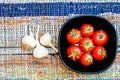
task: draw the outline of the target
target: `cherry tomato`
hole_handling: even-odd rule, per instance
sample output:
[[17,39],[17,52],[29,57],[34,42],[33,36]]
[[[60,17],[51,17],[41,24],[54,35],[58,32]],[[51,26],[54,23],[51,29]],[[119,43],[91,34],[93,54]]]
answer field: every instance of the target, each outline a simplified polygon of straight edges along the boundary
[[99,46],[106,44],[108,41],[108,37],[107,33],[103,30],[97,30],[93,35],[92,40],[93,38],[93,42],[97,45],[101,45]]
[[89,53],[85,53],[81,56],[80,61],[82,64],[82,65],[87,66],[91,65],[93,62],[93,58],[91,54]]
[[106,51],[104,47],[102,46],[96,46],[93,50],[92,55],[95,60],[102,60],[106,57],[107,57]]
[[69,31],[67,35],[67,38],[68,42],[72,43],[70,44],[75,44],[79,42],[81,38],[81,34],[79,30],[77,29],[73,29]]
[[82,53],[81,49],[80,48],[80,47],[73,45],[71,46],[67,49],[67,54],[69,58],[75,61],[79,59],[81,57]]
[[84,37],[80,42],[80,47],[83,52],[91,52],[92,51],[94,47],[94,43],[91,41],[93,40],[88,37]]
[[88,37],[92,36],[92,35],[94,32],[94,27],[90,24],[83,24],[80,29],[82,37],[83,36]]

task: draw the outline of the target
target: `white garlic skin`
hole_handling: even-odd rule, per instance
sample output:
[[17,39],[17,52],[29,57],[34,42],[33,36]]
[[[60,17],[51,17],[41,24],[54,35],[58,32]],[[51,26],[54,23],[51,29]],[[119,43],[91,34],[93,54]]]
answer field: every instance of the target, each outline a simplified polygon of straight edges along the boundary
[[42,36],[40,38],[40,43],[45,46],[50,46],[51,42],[51,36],[48,32],[46,33]]
[[33,36],[28,36],[30,35],[23,37],[22,40],[22,46],[26,47],[33,48],[36,46],[36,41]]
[[38,26],[36,35],[36,39],[37,45],[33,52],[33,56],[36,58],[40,58],[39,59],[44,57],[48,55],[48,50],[44,47],[41,45],[40,44],[38,38],[38,34],[40,26]]
[[43,46],[47,46],[52,48],[55,52],[58,52],[58,50],[52,45],[51,40],[51,36],[49,32],[46,33],[42,36],[40,38],[40,42]]
[[48,50],[44,47],[38,44],[37,45],[33,52],[33,56],[36,58],[42,58],[46,56],[48,56]]

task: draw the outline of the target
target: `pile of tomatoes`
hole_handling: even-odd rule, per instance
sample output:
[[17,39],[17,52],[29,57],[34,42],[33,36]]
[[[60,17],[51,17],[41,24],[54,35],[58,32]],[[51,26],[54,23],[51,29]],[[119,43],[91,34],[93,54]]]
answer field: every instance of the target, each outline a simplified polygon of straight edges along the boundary
[[95,31],[93,26],[90,24],[82,24],[84,25],[80,26],[80,29],[76,29],[74,28],[70,30],[67,34],[67,41],[72,45],[70,46],[69,46],[67,50],[67,54],[70,59],[74,61],[79,60],[82,65],[87,66],[91,65],[93,62],[93,60],[95,60],[99,61],[104,60],[107,56],[107,52],[105,48],[104,49],[104,45],[108,42],[108,34],[103,30],[97,30]]

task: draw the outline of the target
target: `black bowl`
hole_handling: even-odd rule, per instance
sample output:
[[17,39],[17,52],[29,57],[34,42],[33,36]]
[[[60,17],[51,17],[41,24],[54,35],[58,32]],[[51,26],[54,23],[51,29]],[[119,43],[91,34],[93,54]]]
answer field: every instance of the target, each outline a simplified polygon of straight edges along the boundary
[[[114,60],[116,55],[117,39],[116,32],[113,26],[110,22],[103,18],[95,16],[75,16],[75,17],[68,19],[63,25],[60,31],[59,36],[59,40],[58,38],[59,42],[58,46],[59,48],[59,55],[62,62],[67,68],[76,72],[83,73],[96,73],[104,71],[110,67]],[[105,49],[106,47],[107,53],[107,58],[101,61],[99,61],[93,60],[93,64],[89,66],[86,67],[81,64],[79,60],[75,62],[68,58],[67,54],[66,50],[67,52],[67,49],[71,44],[67,41],[66,36],[70,29],[71,30],[73,28],[81,29],[80,28],[80,26],[86,23],[91,24],[94,26],[95,31],[101,29],[107,32],[109,39],[107,43],[107,44],[104,45]]]

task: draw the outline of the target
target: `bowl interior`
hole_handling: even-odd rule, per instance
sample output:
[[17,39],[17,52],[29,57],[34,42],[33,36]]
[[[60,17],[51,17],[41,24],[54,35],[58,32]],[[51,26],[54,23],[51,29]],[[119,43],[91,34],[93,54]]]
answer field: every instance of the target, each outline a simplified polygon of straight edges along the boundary
[[[59,55],[62,62],[66,67],[76,72],[84,72],[82,73],[87,72],[99,72],[104,70],[108,68],[114,60],[116,52],[116,42],[117,44],[116,39],[117,39],[116,37],[116,33],[114,27],[106,20],[100,17],[92,16],[78,16],[74,17],[66,21],[63,25],[60,32],[59,39]],[[109,39],[106,45],[103,46],[106,48],[107,52],[107,58],[102,61],[99,61],[93,60],[93,64],[87,67],[83,66],[80,62],[79,60],[75,62],[70,59],[67,56],[67,52],[66,54],[67,49],[71,44],[67,41],[66,36],[70,29],[71,30],[73,28],[80,29],[81,25],[86,24],[84,23],[88,23],[93,25],[95,30],[95,31],[99,29],[105,30],[107,32]]]

